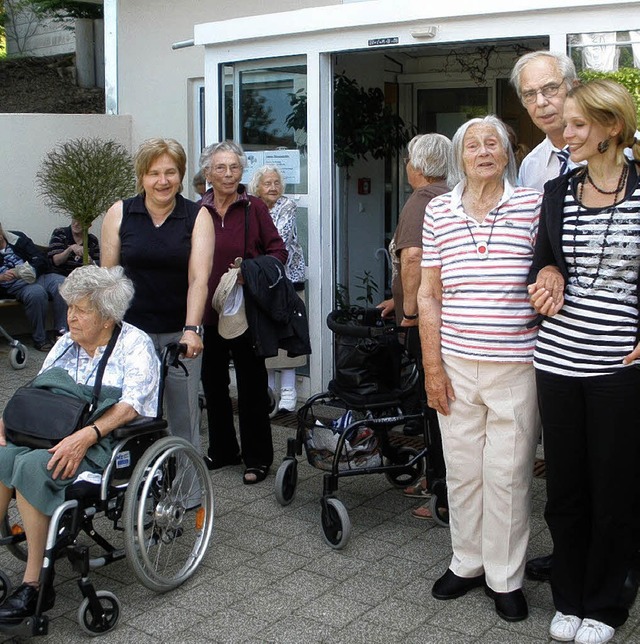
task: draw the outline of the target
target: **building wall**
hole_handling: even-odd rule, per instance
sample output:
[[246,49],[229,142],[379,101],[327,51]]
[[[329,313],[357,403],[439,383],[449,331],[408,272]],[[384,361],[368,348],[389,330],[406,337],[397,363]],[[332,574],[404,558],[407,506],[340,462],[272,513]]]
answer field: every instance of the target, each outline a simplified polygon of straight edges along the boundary
[[[0,114],[0,149],[3,153],[0,157],[0,223],[8,229],[18,229],[26,233],[38,244],[47,244],[53,228],[70,223],[67,216],[50,212],[39,195],[35,177],[44,156],[60,142],[81,137],[96,137],[115,140],[131,151],[131,116],[85,115],[5,114]],[[97,220],[91,231],[99,235],[101,225]]]
[[[214,3],[201,0],[184,0],[179,3],[162,3],[160,28],[149,29],[149,25],[159,20],[158,2],[154,0],[138,0],[131,2],[120,0],[118,4],[118,113],[133,115],[133,141],[134,147],[147,138],[158,136],[175,138],[188,149],[192,129],[190,97],[192,82],[204,78],[204,47],[193,47],[172,51],[172,43],[193,39],[193,28],[195,24],[253,15],[292,10],[313,6],[339,4],[333,0],[285,0],[275,3],[264,0],[237,1],[231,0],[218,0]],[[187,184],[188,186],[198,159],[189,158]]]

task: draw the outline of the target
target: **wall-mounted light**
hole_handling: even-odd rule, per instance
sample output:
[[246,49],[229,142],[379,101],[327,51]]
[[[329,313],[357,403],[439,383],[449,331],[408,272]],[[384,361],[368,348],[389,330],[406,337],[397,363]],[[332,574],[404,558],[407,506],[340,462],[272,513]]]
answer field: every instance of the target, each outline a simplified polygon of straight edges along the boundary
[[423,27],[417,28],[410,31],[410,35],[414,38],[419,39],[430,39],[435,37],[438,31],[438,27],[433,25],[428,25]]

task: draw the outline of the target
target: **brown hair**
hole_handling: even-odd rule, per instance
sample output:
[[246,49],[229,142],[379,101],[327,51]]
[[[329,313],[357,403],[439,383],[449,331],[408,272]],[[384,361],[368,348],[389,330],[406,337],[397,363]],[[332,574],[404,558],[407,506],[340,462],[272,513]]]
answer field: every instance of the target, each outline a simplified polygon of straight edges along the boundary
[[182,192],[183,188],[182,182],[186,172],[186,154],[181,144],[174,139],[151,138],[141,143],[134,157],[134,164],[136,176],[136,189],[139,194],[144,194],[142,181],[144,176],[149,170],[152,164],[163,154],[167,154],[176,164],[180,177],[180,181],[179,192]]

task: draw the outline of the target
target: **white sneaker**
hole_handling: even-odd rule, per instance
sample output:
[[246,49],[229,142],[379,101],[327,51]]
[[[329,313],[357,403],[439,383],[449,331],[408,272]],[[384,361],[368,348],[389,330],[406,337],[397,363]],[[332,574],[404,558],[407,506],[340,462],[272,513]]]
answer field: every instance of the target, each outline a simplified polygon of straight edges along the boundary
[[288,388],[286,387],[281,389],[280,393],[279,410],[287,411],[292,412],[296,411],[297,395],[297,391],[293,388]]
[[563,642],[569,642],[573,641],[582,623],[581,618],[573,615],[566,615],[558,611],[557,611],[552,619],[549,630],[550,635],[553,640]]
[[575,636],[575,644],[604,644],[612,639],[615,633],[615,629],[609,625],[593,619],[585,618],[582,623]]

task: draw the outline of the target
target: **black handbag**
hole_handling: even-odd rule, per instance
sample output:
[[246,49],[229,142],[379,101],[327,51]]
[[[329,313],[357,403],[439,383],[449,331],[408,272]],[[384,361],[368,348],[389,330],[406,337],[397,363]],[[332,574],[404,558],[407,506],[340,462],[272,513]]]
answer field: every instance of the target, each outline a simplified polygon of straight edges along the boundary
[[50,390],[31,386],[32,382],[18,389],[7,403],[3,413],[6,439],[15,445],[37,449],[49,449],[74,432],[86,426],[98,403],[104,371],[120,331],[120,325],[116,326],[98,366],[91,402],[71,395],[56,393]]

